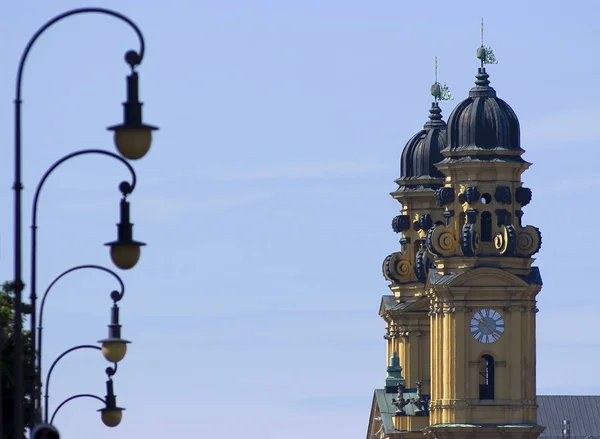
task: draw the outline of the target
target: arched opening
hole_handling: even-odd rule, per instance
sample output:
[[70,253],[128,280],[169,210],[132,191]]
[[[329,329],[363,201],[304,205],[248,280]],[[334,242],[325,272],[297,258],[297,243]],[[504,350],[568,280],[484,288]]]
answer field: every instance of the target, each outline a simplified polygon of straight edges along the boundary
[[492,241],[492,218],[491,213],[486,211],[481,214],[481,241],[488,242]]
[[494,360],[492,356],[486,354],[486,355],[481,356],[480,360],[479,369],[479,400],[494,400],[494,376],[495,372],[494,367]]

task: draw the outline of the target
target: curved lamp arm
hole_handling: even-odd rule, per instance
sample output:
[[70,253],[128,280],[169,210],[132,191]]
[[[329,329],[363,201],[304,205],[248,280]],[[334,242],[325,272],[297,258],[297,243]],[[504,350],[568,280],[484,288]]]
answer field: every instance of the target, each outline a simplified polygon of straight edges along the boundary
[[[33,374],[34,378],[33,399],[39,403],[39,393],[38,388],[41,377],[41,338],[36,344],[36,319],[37,309],[36,305],[37,295],[37,223],[38,203],[40,195],[45,183],[54,170],[67,161],[73,158],[84,155],[95,154],[103,155],[117,160],[123,164],[128,170],[131,176],[131,184],[124,181],[120,183],[119,188],[125,198],[128,195],[135,189],[137,178],[135,171],[131,165],[127,161],[117,154],[108,151],[97,149],[86,149],[69,154],[56,161],[43,175],[38,184],[34,194],[32,209],[31,232],[31,268],[30,287],[31,315],[30,317],[32,340],[33,346],[38,346],[37,361],[33,360],[36,367]],[[37,333],[41,333],[41,320]],[[109,272],[110,270],[103,268],[99,268]],[[120,282],[123,290],[123,285],[119,278]]]
[[125,291],[125,286],[119,275],[112,270],[102,266],[90,264],[88,265],[82,265],[70,268],[59,275],[52,281],[45,291],[42,297],[39,315],[39,320],[37,330],[38,334],[37,345],[37,369],[36,378],[39,382],[41,378],[42,340],[43,326],[43,316],[46,298],[53,287],[61,278],[72,272],[84,269],[97,269],[111,274],[118,282],[120,287],[120,291],[114,290],[111,292],[110,297],[115,303],[119,301],[123,298]]
[[[23,344],[21,324],[22,314],[22,291],[24,287],[22,279],[22,192],[23,188],[22,179],[21,115],[22,95],[22,83],[25,64],[32,47],[41,35],[54,24],[70,16],[92,13],[111,16],[124,22],[132,28],[138,37],[140,46],[139,53],[132,50],[125,53],[125,60],[133,71],[143,60],[145,49],[145,42],[140,29],[132,20],[117,12],[102,8],[77,8],[58,15],[47,22],[32,36],[21,55],[16,76],[14,124],[15,133],[14,142],[14,255],[14,292],[15,296],[14,315],[14,333],[15,345],[14,366],[16,378],[14,401],[15,419],[14,431],[21,431],[24,423],[22,405],[21,401],[24,393],[23,385],[24,381],[23,370]],[[35,385],[35,380],[32,380],[33,386],[32,392],[34,396],[31,403],[31,410],[35,419],[41,418],[39,408],[35,406],[39,401],[39,390]],[[35,318],[35,314],[31,316],[32,323]],[[35,329],[31,337],[35,339]],[[32,327],[36,327],[33,322]]]
[[42,297],[39,316],[39,323],[38,330],[42,329],[43,319],[43,313],[46,299],[50,291],[59,280],[68,274],[72,272],[84,269],[97,269],[108,273],[114,277],[118,282],[120,287],[120,291],[115,290],[111,292],[110,296],[113,301],[116,302],[120,301],[123,297],[125,292],[125,287],[124,283],[118,274],[112,270],[102,266],[91,264],[86,265],[82,265],[70,268],[59,275],[52,281],[45,291]]
[[[77,394],[79,395],[72,396],[63,401],[54,411],[51,418],[49,424],[53,424],[54,419],[59,410],[66,404],[71,401],[75,399],[86,397],[93,398],[105,403],[105,400],[95,395],[91,394]],[[46,422],[48,422],[47,409],[46,411]]]
[[145,42],[141,31],[133,21],[118,12],[103,8],[80,8],[68,11],[55,17],[42,26],[30,39],[22,55],[18,69],[16,85],[16,97],[15,101],[20,103],[21,99],[22,78],[26,60],[31,49],[39,37],[51,26],[69,16],[88,13],[97,13],[112,16],[125,22],[134,30],[138,37],[140,44],[139,53],[135,54],[139,57],[133,67],[140,64],[143,58],[145,50]]
[[[32,301],[32,323],[35,322],[36,314],[35,300],[37,299],[36,289],[37,235],[37,217],[39,197],[43,188],[44,184],[53,171],[63,163],[73,158],[84,155],[93,154],[98,154],[107,156],[115,159],[121,162],[129,171],[131,175],[131,183],[125,182],[121,182],[119,188],[125,198],[128,195],[135,189],[137,178],[135,171],[129,163],[119,155],[108,151],[96,149],[88,149],[74,152],[65,156],[57,161],[47,170],[38,183],[33,199],[31,229],[31,290],[30,297]],[[35,331],[34,326],[31,331]]]
[[[46,377],[44,398],[45,404],[45,419],[48,423],[48,412],[49,388],[51,375],[54,368],[63,357],[72,352],[77,350],[84,349],[90,349],[101,350],[101,348],[95,345],[81,345],[74,347],[67,350],[57,357],[50,367]],[[113,376],[117,371],[118,367],[117,363],[114,363],[114,367],[110,367],[106,368],[106,372],[109,377]],[[53,417],[61,406],[67,402],[63,402],[55,411]]]

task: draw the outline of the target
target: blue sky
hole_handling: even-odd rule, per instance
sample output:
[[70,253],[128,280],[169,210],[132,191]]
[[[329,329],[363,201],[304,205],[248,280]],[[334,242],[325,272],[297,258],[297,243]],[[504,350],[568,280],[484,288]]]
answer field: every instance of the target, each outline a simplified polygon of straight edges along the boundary
[[[140,184],[130,199],[136,238],[148,242],[138,266],[122,275],[128,289],[120,307],[124,337],[134,341],[114,380],[119,404],[127,408],[122,425],[110,431],[100,423],[96,400],[79,400],[63,407],[55,422],[65,437],[103,438],[162,437],[239,433],[249,438],[361,438],[365,435],[373,389],[381,387],[385,374],[384,325],[377,312],[381,295],[389,292],[380,271],[383,258],[399,247],[389,223],[400,207],[391,197],[403,145],[426,121],[433,78],[433,56],[438,55],[440,80],[447,83],[456,100],[442,105],[445,118],[475,81],[480,16],[486,19],[486,43],[492,46],[500,63],[487,69],[499,96],[511,104],[520,119],[526,159],[535,165],[523,176],[534,195],[523,220],[542,229],[544,241],[538,260],[545,284],[538,301],[538,393],[599,393],[600,385],[593,365],[600,361],[596,316],[595,250],[600,243],[594,227],[598,213],[597,128],[600,112],[595,96],[600,65],[597,59],[597,4],[592,1],[421,2],[328,0],[99,1],[92,5],[115,9],[131,17],[144,31],[148,51],[139,72],[146,122],[161,126],[149,155],[135,164]],[[89,16],[69,19],[49,30],[34,47],[25,72],[23,122],[25,201],[24,230],[28,230],[32,191],[46,168],[61,156],[81,148],[114,149],[106,126],[120,122],[125,91],[124,51],[138,47],[134,33],[121,22],[107,17]],[[129,174],[116,162],[101,158],[78,158],[60,168],[48,182],[39,205],[39,285],[42,290],[59,272],[79,264],[111,265],[104,243],[115,238],[119,196],[116,185]],[[0,163],[0,199],[6,213],[1,220],[0,273],[4,280],[12,278],[12,164],[14,77],[22,49],[40,25],[63,10],[87,5],[68,0],[7,2],[0,17],[0,125],[5,153]],[[102,273],[80,272],[64,278],[48,299],[45,321],[44,368],[66,348],[95,341],[106,336],[113,280]],[[80,351],[63,360],[52,377],[51,407],[74,393],[104,394],[104,361],[93,352]]]

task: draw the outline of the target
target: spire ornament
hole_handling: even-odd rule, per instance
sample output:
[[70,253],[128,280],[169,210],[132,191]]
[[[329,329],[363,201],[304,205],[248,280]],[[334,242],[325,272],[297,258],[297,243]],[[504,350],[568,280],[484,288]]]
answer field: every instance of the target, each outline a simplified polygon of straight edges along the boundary
[[453,100],[455,98],[451,94],[448,87],[445,82],[442,86],[438,81],[438,68],[437,55],[434,58],[434,69],[435,81],[433,85],[431,86],[430,91],[436,102],[441,101]]
[[402,376],[402,368],[400,365],[400,361],[397,352],[393,351],[391,356],[389,360],[389,365],[387,371],[388,376],[385,381],[385,386],[386,392],[391,393],[400,388],[404,389],[405,384],[405,380]]
[[480,59],[481,63],[481,68],[484,68],[484,64],[496,64],[498,63],[496,58],[491,47],[484,45],[484,22],[482,16],[481,21],[481,46],[477,50],[476,54],[478,59]]

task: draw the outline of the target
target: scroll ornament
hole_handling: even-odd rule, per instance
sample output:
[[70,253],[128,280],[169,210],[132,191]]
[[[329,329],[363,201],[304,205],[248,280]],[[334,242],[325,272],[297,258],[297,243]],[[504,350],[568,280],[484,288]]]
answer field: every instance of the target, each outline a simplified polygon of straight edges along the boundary
[[515,196],[516,202],[521,204],[522,208],[523,207],[529,204],[532,198],[532,193],[531,189],[524,187],[518,187],[515,192]]
[[412,262],[407,257],[407,255],[397,252],[386,257],[384,260],[382,269],[384,277],[389,281],[395,283],[407,283],[413,280],[413,273],[414,267]]
[[463,195],[464,198],[467,203],[472,204],[476,202],[480,199],[481,195],[477,187],[473,186],[466,186]]
[[533,226],[527,226],[519,231],[516,236],[515,254],[519,256],[529,257],[536,253],[540,250],[542,242],[542,238],[540,230]]
[[513,225],[502,225],[500,232],[496,233],[494,240],[494,246],[500,255],[505,256],[511,256],[514,254],[517,242],[517,233]]
[[405,231],[409,229],[410,227],[410,219],[408,215],[399,215],[395,217],[394,218],[392,222],[392,227],[395,233],[400,233]]
[[495,200],[500,203],[504,204],[509,205],[512,203],[512,198],[510,188],[507,186],[497,186],[495,192]]
[[450,187],[443,187],[436,190],[435,194],[436,204],[441,207],[443,207],[448,204],[454,201],[454,190]]
[[441,224],[430,229],[427,235],[426,242],[427,249],[432,253],[437,256],[447,257],[455,254],[457,250],[457,241],[451,229]]
[[426,281],[429,269],[432,268],[432,263],[430,258],[426,249],[423,249],[417,252],[415,263],[415,272],[417,279],[421,282],[425,283]]
[[473,256],[478,251],[480,243],[480,237],[477,228],[476,224],[466,224],[462,226],[461,241],[461,248],[465,256]]

